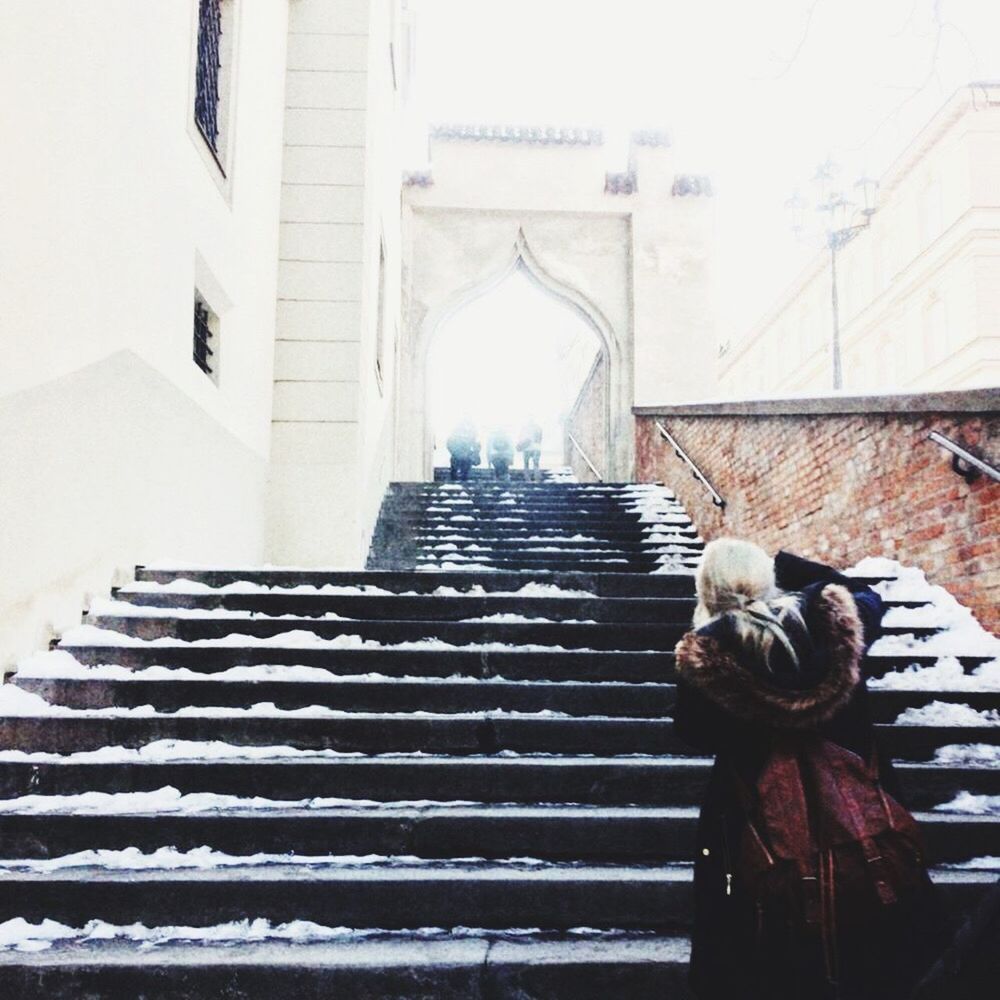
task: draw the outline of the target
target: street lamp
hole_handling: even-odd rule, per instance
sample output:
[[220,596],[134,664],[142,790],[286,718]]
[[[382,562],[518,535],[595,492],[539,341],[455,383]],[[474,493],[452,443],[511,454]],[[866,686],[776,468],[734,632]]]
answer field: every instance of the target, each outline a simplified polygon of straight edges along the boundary
[[[850,201],[834,187],[840,170],[829,157],[817,170],[813,180],[817,193],[816,210],[827,214],[825,241],[830,254],[831,274],[832,336],[831,340],[833,388],[839,391],[843,385],[840,343],[840,325],[837,268],[837,252],[867,226],[876,210],[877,181],[864,176],[853,185],[861,199],[861,207]],[[794,232],[799,233],[803,231],[805,202],[797,192],[785,204]],[[863,217],[863,222],[851,224],[857,212]]]

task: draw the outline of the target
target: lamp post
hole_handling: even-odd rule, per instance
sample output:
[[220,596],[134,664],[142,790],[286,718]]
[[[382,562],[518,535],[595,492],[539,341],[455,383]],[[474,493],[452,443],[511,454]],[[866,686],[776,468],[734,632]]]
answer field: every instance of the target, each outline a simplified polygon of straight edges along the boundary
[[[838,391],[843,387],[842,360],[841,356],[839,302],[837,263],[838,251],[867,226],[876,209],[877,181],[867,177],[860,178],[855,184],[855,190],[860,193],[862,200],[860,207],[834,188],[839,168],[828,158],[817,170],[813,180],[818,195],[816,209],[827,214],[827,223],[824,228],[826,246],[830,256],[832,326],[831,337],[832,371],[833,390]],[[790,215],[793,231],[800,234],[805,227],[805,201],[797,192],[785,203]],[[851,224],[856,213],[860,213],[864,219],[861,223]]]

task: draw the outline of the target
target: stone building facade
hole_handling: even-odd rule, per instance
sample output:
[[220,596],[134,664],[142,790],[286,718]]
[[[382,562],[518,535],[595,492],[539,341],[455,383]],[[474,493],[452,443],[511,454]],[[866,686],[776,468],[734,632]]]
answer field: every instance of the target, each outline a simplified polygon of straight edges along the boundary
[[711,395],[715,347],[710,305],[711,203],[707,183],[678,174],[671,145],[660,132],[637,133],[626,170],[610,173],[600,134],[592,130],[447,127],[431,135],[431,172],[401,185],[400,117],[409,83],[413,22],[404,0],[179,0],[169,3],[63,4],[49,10],[18,0],[0,8],[0,72],[10,136],[0,165],[0,301],[6,352],[0,379],[0,659],[7,663],[78,619],[81,604],[149,561],[361,567],[387,482],[429,474],[425,360],[438,321],[513,266],[526,266],[543,287],[590,318],[608,356],[601,420],[594,427],[613,475],[632,475],[632,405]]
[[[953,95],[897,159],[881,180],[877,210],[866,227],[838,252],[838,267],[844,390],[855,393],[933,391],[1000,384],[1000,85],[972,84]],[[756,327],[724,346],[719,362],[720,398],[752,398],[825,393],[832,388],[831,332],[832,326],[830,256],[824,251],[817,255]]]

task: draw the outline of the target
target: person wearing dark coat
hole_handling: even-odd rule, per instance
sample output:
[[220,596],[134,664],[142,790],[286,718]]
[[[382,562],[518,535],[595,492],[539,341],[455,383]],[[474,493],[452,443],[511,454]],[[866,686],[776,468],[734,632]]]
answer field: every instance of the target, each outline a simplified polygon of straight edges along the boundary
[[450,454],[450,471],[451,481],[468,481],[471,468],[480,462],[480,445],[477,431],[471,420],[465,419],[454,428],[446,443]]
[[510,436],[506,430],[498,427],[489,438],[487,457],[494,470],[495,478],[502,480],[509,478],[509,469],[514,457],[514,446]]
[[[916,867],[917,887],[880,914],[878,925],[836,926],[838,977],[832,988],[823,950],[773,920],[769,926],[740,880],[740,839],[748,828],[748,795],[771,755],[776,734],[806,729],[869,762],[876,748],[861,663],[865,648],[879,636],[884,607],[877,593],[830,568],[781,551],[774,560],[752,543],[722,539],[707,545],[697,579],[698,603],[693,630],[683,637],[676,650],[677,688],[674,723],[676,735],[690,746],[716,757],[700,813],[694,875],[694,913],[690,981],[697,1000],[903,1000],[943,944],[944,929],[933,888],[922,864]],[[898,788],[888,755],[877,754],[881,786],[898,801]]]

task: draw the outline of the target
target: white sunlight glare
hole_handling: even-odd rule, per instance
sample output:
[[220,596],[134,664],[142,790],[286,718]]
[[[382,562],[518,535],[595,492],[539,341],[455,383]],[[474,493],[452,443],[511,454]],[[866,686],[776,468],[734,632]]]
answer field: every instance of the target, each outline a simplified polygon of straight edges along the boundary
[[530,416],[543,427],[543,466],[548,467],[564,465],[562,420],[576,398],[599,351],[599,339],[586,320],[571,307],[543,290],[521,270],[515,270],[508,278],[464,307],[441,325],[434,338],[428,358],[428,387],[437,467],[449,464],[445,443],[450,430],[464,417],[472,418],[479,430],[485,465],[487,437],[494,428],[504,427],[516,441],[521,424]]

